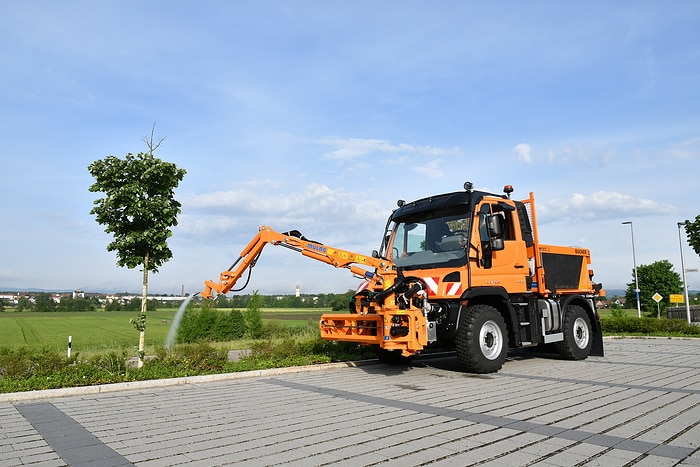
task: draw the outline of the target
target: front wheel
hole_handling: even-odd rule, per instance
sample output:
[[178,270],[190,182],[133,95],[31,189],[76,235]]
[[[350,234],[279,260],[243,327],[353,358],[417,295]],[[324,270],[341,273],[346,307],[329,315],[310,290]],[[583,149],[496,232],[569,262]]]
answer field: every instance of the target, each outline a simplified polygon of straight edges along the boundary
[[566,309],[564,316],[562,329],[564,338],[562,342],[556,343],[556,349],[563,357],[572,360],[581,360],[585,359],[589,356],[592,346],[592,329],[590,320],[584,309],[578,305],[569,305]]
[[480,304],[469,307],[462,321],[455,341],[457,356],[460,361],[469,372],[482,374],[496,372],[501,368],[507,356],[508,340],[505,323],[499,311],[492,306]]

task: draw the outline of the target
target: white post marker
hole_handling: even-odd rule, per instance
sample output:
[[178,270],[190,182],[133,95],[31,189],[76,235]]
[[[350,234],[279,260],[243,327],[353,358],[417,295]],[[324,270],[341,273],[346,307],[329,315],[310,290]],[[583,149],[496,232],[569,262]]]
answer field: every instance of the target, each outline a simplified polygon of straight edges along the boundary
[[68,348],[67,355],[69,359],[71,356],[72,338],[72,336],[68,336]]

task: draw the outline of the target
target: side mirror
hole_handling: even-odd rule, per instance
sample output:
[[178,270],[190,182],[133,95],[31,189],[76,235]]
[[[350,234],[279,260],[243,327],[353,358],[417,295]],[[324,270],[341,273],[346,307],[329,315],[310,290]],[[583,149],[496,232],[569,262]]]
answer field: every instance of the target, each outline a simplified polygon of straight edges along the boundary
[[505,247],[504,242],[502,238],[491,238],[490,241],[491,250],[493,251],[497,251],[505,249]]
[[500,216],[496,215],[488,215],[487,218],[487,224],[489,231],[489,235],[492,237],[501,237],[502,232],[501,231],[501,225],[499,219]]
[[488,204],[483,204],[478,212],[479,218],[479,232],[481,247],[481,257],[480,262],[481,266],[487,269],[492,267],[492,255],[491,238],[490,234],[491,228],[490,224],[491,222],[490,208]]
[[481,265],[487,269],[492,267],[492,256],[494,251],[504,250],[505,246],[502,236],[501,221],[500,215],[496,214],[489,214],[490,210],[489,205],[483,205],[479,212],[480,222],[480,232],[482,251]]
[[492,251],[496,251],[503,250],[505,247],[504,242],[502,237],[501,220],[502,219],[500,215],[496,214],[487,216],[487,223],[489,234],[489,243]]

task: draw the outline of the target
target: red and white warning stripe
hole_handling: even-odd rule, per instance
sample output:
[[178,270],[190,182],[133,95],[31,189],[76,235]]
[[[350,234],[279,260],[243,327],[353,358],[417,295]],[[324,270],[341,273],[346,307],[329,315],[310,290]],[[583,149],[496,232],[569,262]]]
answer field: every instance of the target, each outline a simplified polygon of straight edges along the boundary
[[456,283],[448,283],[446,286],[446,291],[445,295],[449,296],[460,295],[461,295],[462,291],[462,284],[458,282],[454,282]]
[[[425,282],[428,294],[428,296],[434,296],[438,295],[439,291],[439,277],[424,277],[423,280]],[[449,282],[445,284],[445,289],[444,296],[450,296],[461,295],[462,291],[462,283],[458,282]]]
[[425,283],[427,289],[428,295],[429,296],[434,296],[438,294],[438,289],[439,277],[424,277],[423,280]]

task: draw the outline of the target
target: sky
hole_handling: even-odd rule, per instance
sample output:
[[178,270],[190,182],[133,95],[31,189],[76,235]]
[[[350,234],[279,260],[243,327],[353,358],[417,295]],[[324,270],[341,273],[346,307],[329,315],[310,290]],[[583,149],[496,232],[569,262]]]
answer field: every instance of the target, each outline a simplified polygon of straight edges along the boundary
[[[183,207],[169,242],[174,257],[150,277],[150,292],[164,294],[195,293],[229,267],[263,224],[281,232],[294,229],[327,245],[365,254],[379,247],[384,226],[398,199],[410,200],[461,189],[466,180],[478,189],[500,193],[504,184],[514,185],[514,199],[536,196],[540,240],[544,243],[590,248],[596,280],[608,289],[623,288],[633,280],[633,267],[668,259],[680,275],[682,247],[686,269],[700,269],[700,258],[689,246],[676,223],[700,215],[697,192],[700,163],[700,4],[696,1],[530,1],[234,1],[49,1],[0,2],[0,290],[39,289],[140,293],[141,272],[117,266],[115,253],[105,250],[111,238],[89,213],[100,194],[87,191],[94,181],[86,168],[96,159],[148,151],[143,141],[155,124],[155,138],[165,138],[154,155],[188,171],[174,194]],[[292,294],[298,284],[302,293],[342,293],[359,285],[349,271],[319,263],[285,249],[268,245],[253,271],[246,293]],[[700,272],[687,272],[689,288],[700,289]]]

